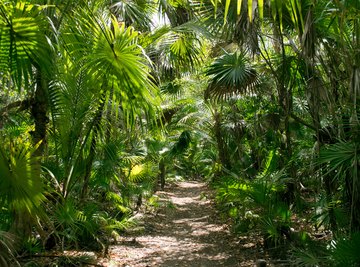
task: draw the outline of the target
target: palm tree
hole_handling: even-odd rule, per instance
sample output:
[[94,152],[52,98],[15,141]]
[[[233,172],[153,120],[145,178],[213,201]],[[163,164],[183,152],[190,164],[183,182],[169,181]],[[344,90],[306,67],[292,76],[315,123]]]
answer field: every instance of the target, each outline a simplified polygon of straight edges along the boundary
[[216,100],[220,101],[223,99],[229,98],[240,94],[248,94],[254,89],[258,81],[257,72],[248,62],[244,53],[237,52],[231,53],[225,53],[225,54],[217,59],[210,65],[206,71],[206,75],[210,77],[209,83],[205,93],[205,99],[215,100],[213,112],[214,122],[214,133],[218,148],[219,156],[220,161],[225,168],[231,169],[231,164],[227,147],[224,138],[225,135],[222,129],[222,103],[219,112],[216,104]]
[[[119,25],[115,18],[108,18],[111,22],[111,28],[106,25],[107,21],[85,10],[79,10],[75,11],[80,15],[70,19],[70,23],[64,31],[68,31],[70,38],[64,40],[64,45],[68,51],[71,51],[69,56],[75,59],[71,66],[79,65],[81,66],[78,78],[88,84],[91,82],[91,98],[94,104],[90,121],[89,128],[85,130],[83,138],[89,143],[82,143],[81,150],[88,149],[87,167],[85,171],[83,193],[87,191],[89,175],[96,151],[94,150],[101,139],[101,125],[103,125],[103,120],[108,108],[114,109],[113,114],[118,113],[120,109],[124,119],[124,123],[126,127],[132,127],[136,121],[136,117],[145,114],[149,117],[153,116],[154,107],[157,105],[156,100],[157,94],[156,89],[148,77],[149,71],[148,63],[145,58],[142,51],[137,44],[138,34],[133,28]],[[67,184],[72,178],[68,177],[69,181],[65,183],[64,193],[66,196]],[[83,25],[82,29],[72,25]],[[112,102],[110,106],[105,104],[106,101]]]
[[[44,188],[41,184],[39,160],[47,163],[45,176],[50,179],[51,188],[49,192],[56,191],[67,198],[73,189],[81,193],[83,198],[87,197],[91,172],[99,144],[103,141],[104,125],[114,128],[111,124],[105,124],[105,116],[121,114],[124,129],[133,127],[137,121],[146,117],[151,118],[157,105],[157,91],[150,78],[149,71],[150,63],[138,44],[139,33],[131,27],[120,26],[116,19],[104,11],[103,6],[99,5],[81,7],[68,3],[55,3],[59,7],[60,13],[52,12],[53,8],[22,3],[1,3],[1,33],[0,37],[1,47],[1,70],[4,74],[4,82],[10,91],[15,85],[19,93],[28,94],[29,98],[11,103],[4,108],[4,112],[19,107],[23,110],[29,110],[34,123],[33,140],[36,150],[31,152],[19,145],[18,150],[10,150],[11,154],[7,155],[5,146],[1,159],[3,189],[15,186],[19,191],[8,190],[6,194],[2,194],[4,205],[12,205],[17,198],[24,199],[10,209],[18,213],[13,228],[19,228],[21,222],[38,214],[32,206],[39,206],[39,201],[43,199]],[[15,160],[23,162],[22,166],[27,169],[24,173],[8,172],[14,168]],[[18,229],[26,239],[31,233],[31,224],[27,223],[26,229]],[[26,162],[30,154],[34,157],[36,168],[31,164]],[[20,187],[16,185],[21,177],[25,182]],[[47,134],[51,133],[51,143],[47,143]],[[45,147],[47,158],[39,157],[44,155]],[[14,180],[13,176],[22,175]],[[51,28],[47,21],[52,21]],[[37,230],[41,232],[41,224]]]

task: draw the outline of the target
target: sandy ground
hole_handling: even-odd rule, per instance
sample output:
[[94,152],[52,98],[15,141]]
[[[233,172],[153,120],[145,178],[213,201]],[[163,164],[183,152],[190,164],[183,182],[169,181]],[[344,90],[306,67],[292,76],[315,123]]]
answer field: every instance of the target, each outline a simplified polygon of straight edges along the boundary
[[109,267],[173,267],[178,266],[185,267],[192,266],[196,267],[239,266],[253,266],[258,254],[256,245],[248,241],[244,242],[230,234],[227,225],[221,222],[210,197],[211,193],[205,183],[194,181],[186,181],[170,185],[163,191],[157,192],[160,208],[154,213],[138,214],[139,224],[138,230],[131,231],[119,239],[118,244],[111,247],[109,259],[99,264]]

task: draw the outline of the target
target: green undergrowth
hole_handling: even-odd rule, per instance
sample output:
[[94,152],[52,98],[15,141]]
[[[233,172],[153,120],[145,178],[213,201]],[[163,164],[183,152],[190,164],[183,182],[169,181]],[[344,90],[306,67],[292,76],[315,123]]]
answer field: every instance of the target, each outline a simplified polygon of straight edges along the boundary
[[273,262],[279,261],[291,266],[359,266],[360,233],[356,232],[350,235],[339,232],[335,233],[329,230],[328,219],[325,213],[323,203],[316,198],[311,198],[305,194],[297,199],[298,206],[286,204],[286,189],[284,185],[287,177],[284,172],[274,172],[268,175],[259,176],[252,180],[242,179],[233,175],[222,177],[221,181],[212,183],[216,193],[216,202],[223,217],[231,219],[232,229],[235,235],[248,236],[255,234],[261,237],[258,243]]

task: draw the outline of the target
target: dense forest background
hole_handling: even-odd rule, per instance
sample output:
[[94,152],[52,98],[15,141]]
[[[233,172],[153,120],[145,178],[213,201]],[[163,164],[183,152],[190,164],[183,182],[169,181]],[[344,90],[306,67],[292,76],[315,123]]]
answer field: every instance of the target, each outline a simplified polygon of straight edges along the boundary
[[144,205],[151,205],[153,192],[164,185],[165,179],[195,178],[208,180],[217,191],[216,199],[221,211],[231,219],[234,233],[245,234],[249,231],[259,231],[264,236],[264,248],[286,248],[286,258],[303,266],[358,266],[360,259],[360,209],[359,148],[360,128],[358,101],[360,97],[360,2],[356,0],[213,0],[107,1],[88,0],[9,1],[1,0],[0,8],[0,266],[16,266],[19,255],[29,255],[48,249],[65,250],[71,248],[101,250],[106,254],[110,237],[132,225],[131,214]]

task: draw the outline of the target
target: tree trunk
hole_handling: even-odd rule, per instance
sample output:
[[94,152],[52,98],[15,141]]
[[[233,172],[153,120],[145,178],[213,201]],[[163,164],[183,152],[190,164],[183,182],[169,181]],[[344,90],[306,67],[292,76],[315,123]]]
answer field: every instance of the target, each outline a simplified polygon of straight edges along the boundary
[[[36,73],[36,86],[35,93],[33,101],[30,106],[31,110],[31,114],[33,118],[35,126],[35,130],[31,132],[32,139],[34,146],[38,146],[33,154],[33,156],[37,158],[36,164],[41,164],[41,157],[44,153],[46,146],[46,141],[47,125],[49,121],[47,114],[48,109],[47,86],[47,82],[44,78],[42,74],[41,70],[38,69]],[[35,224],[36,226],[35,219],[29,211],[25,210],[14,210],[14,220],[11,228],[11,232],[16,234],[20,237],[25,240],[32,235],[32,228]],[[38,176],[33,179],[41,179],[39,172]]]
[[[279,47],[277,48],[281,54],[282,58],[282,67],[281,72],[278,78],[278,89],[279,105],[282,110],[282,114],[284,121],[285,142],[283,144],[280,149],[284,166],[287,166],[289,173],[290,177],[294,179],[291,180],[296,180],[296,170],[291,161],[293,155],[291,137],[291,133],[289,121],[292,111],[292,103],[293,99],[291,84],[287,84],[289,78],[287,73],[285,61],[287,60],[284,42],[282,34],[278,25],[276,28],[275,26],[274,34],[277,34],[276,39],[279,43]],[[290,181],[286,183],[286,191],[284,195],[284,199],[287,204],[293,203],[295,199],[296,187],[294,181]]]
[[46,147],[47,139],[46,141],[47,133],[47,126],[49,119],[47,115],[48,109],[47,83],[43,76],[41,70],[37,70],[36,79],[36,86],[34,98],[33,102],[31,106],[31,114],[34,120],[35,130],[31,132],[32,137],[34,145],[38,145],[34,156],[42,156]]

